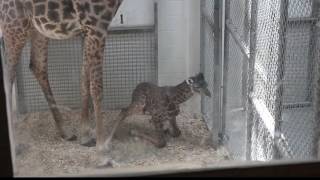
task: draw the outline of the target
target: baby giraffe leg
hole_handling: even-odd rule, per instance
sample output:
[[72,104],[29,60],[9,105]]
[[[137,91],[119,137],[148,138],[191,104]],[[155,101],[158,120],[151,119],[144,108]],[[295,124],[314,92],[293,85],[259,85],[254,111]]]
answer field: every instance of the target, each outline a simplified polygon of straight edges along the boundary
[[127,108],[123,108],[119,114],[113,127],[109,134],[108,133],[107,138],[104,144],[105,149],[108,150],[109,150],[109,144],[110,144],[112,139],[114,135],[116,130],[121,123],[123,121],[128,117],[134,114],[143,114],[143,108],[145,103],[145,99],[143,96],[141,99],[140,97],[138,101],[133,101]]
[[145,133],[139,132],[135,130],[132,130],[130,131],[131,135],[138,137],[147,141],[153,144],[158,148],[162,148],[166,146],[165,136],[165,132],[164,131],[162,122],[153,118],[152,121],[155,127],[156,137],[152,137],[149,135]]
[[[130,110],[130,105],[129,108],[123,108],[120,113],[110,133],[107,137],[106,141],[104,142],[103,149],[104,152],[102,153],[107,153],[110,149],[109,145],[111,142],[116,131],[118,127],[121,123],[124,120],[129,116],[131,111]],[[111,159],[107,157],[103,157],[102,161],[98,164],[98,168],[101,168],[110,166],[114,166],[116,163]]]
[[121,123],[122,121],[126,119],[127,116],[129,116],[128,111],[129,113],[129,108],[123,108],[120,113],[113,127],[104,144],[105,150],[109,150],[109,144],[111,143],[111,139],[112,140],[115,133],[118,127]]
[[170,131],[169,129],[169,134],[173,137],[179,137],[181,134],[181,132],[177,125],[176,120],[176,116],[171,117],[169,118],[169,122],[171,126]]

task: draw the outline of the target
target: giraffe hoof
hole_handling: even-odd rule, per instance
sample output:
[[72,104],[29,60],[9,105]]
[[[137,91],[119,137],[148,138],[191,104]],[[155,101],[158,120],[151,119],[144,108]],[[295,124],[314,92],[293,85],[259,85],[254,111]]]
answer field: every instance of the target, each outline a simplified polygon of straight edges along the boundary
[[172,130],[166,129],[164,132],[172,137],[176,138],[180,136],[181,135],[181,131],[179,130]]
[[129,135],[135,137],[139,136],[138,135],[138,132],[136,130],[132,130],[132,128],[129,132]]
[[85,140],[81,140],[81,143],[79,143],[83,146],[90,147],[94,147],[96,144],[96,140],[92,138]]
[[172,131],[171,136],[175,138],[180,136],[181,135],[181,131],[179,130],[173,132]]
[[97,168],[112,168],[116,166],[118,164],[116,162],[111,159],[107,158],[106,158],[99,163],[98,164],[96,167]]
[[160,142],[154,145],[158,148],[164,148],[166,146],[166,142],[164,141],[162,142]]
[[72,134],[68,135],[62,135],[62,138],[68,141],[75,141],[77,138],[77,136]]

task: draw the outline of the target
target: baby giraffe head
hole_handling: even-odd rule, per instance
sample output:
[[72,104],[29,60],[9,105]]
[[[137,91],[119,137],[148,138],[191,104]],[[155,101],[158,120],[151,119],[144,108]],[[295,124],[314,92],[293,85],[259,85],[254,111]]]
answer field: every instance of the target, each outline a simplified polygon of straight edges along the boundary
[[209,90],[208,91],[208,86],[207,82],[206,82],[203,74],[201,73],[200,73],[195,76],[191,77],[190,78],[186,80],[186,82],[194,92],[205,95],[206,96],[211,97],[211,94]]

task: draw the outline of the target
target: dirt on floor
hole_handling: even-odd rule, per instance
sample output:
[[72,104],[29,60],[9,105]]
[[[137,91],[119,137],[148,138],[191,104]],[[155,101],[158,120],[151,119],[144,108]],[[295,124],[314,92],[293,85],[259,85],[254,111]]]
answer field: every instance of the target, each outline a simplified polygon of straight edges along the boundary
[[[110,157],[118,164],[113,168],[147,167],[173,163],[188,163],[192,164],[197,163],[205,165],[224,161],[228,159],[228,154],[224,147],[215,148],[211,145],[210,134],[204,121],[200,119],[193,118],[189,115],[183,113],[177,117],[177,121],[182,133],[180,137],[174,138],[167,136],[167,146],[161,149],[157,148],[148,142],[131,136],[129,132],[130,129],[147,132],[152,134],[153,128],[149,121],[149,116],[132,116],[122,123],[117,130],[111,146]],[[78,140],[70,142],[62,140],[57,133],[52,116],[50,112],[28,113],[20,122],[15,124],[16,159],[15,168],[15,176],[55,176],[68,174],[78,174],[94,167],[97,163],[95,147],[85,147],[80,145]],[[72,128],[77,136],[80,119],[80,111],[65,110],[63,113],[67,120],[65,126]],[[104,113],[104,123],[106,127],[114,122],[119,112],[117,111],[109,111]]]

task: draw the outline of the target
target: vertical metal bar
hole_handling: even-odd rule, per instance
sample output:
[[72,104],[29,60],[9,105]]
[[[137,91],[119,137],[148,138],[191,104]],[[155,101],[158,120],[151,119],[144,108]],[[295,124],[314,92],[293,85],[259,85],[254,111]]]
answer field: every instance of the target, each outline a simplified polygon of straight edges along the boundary
[[288,7],[289,3],[288,0],[281,0],[280,3],[280,13],[279,30],[278,32],[279,34],[278,61],[276,73],[276,91],[274,115],[275,117],[275,132],[273,144],[273,159],[279,159],[281,158],[281,154],[278,150],[277,141],[280,140],[282,131],[281,129],[282,123],[282,106],[283,102],[284,82],[283,84],[284,78],[285,69],[286,47],[286,35],[287,31],[288,13]]
[[155,72],[156,70],[155,75],[156,73],[155,78],[155,83],[156,81],[158,85],[159,83],[159,74],[158,74],[159,72],[158,67],[159,67],[158,63],[159,65],[158,50],[158,4],[156,1],[154,4],[154,29],[155,45],[155,64],[156,62],[155,67]]
[[[203,14],[205,4],[205,0],[201,0],[200,3],[200,16],[201,20],[200,29],[200,71],[205,74],[205,59],[204,52],[205,54],[204,47],[204,32],[205,34],[204,26],[205,24]],[[207,113],[205,111],[205,103],[204,96],[202,96],[201,99],[201,113],[203,114]]]
[[[312,21],[311,23],[311,27],[310,34],[311,32],[310,39],[310,43],[308,65],[308,74],[309,86],[309,91],[313,91],[312,90],[315,84],[313,84],[314,74],[315,71],[314,66],[315,60],[316,62],[315,55],[316,48],[315,46],[317,42],[317,36],[316,25],[317,21]],[[319,0],[314,0],[310,2],[312,3],[312,10],[310,19],[311,18],[317,18],[319,9]],[[306,100],[307,102],[311,102],[312,100],[312,92],[309,92],[307,95]]]
[[246,103],[246,110],[247,108],[246,115],[246,127],[247,125],[246,132],[247,139],[246,144],[246,158],[247,160],[251,160],[251,144],[252,144],[251,140],[252,136],[253,116],[253,105],[251,93],[252,95],[254,88],[254,69],[256,53],[256,43],[257,39],[256,35],[257,27],[257,20],[258,4],[258,0],[252,0],[251,5],[251,11],[250,42],[250,58],[248,64],[247,86]]
[[213,90],[213,105],[216,109],[216,113],[214,113],[213,118],[213,128],[212,126],[213,131],[218,129],[218,131],[213,133],[212,135],[213,143],[216,147],[220,142],[219,136],[221,132],[221,121],[222,123],[221,114],[222,110],[221,109],[221,97],[222,79],[221,75],[222,71],[222,69],[220,53],[222,46],[221,47],[222,42],[221,37],[221,30],[220,11],[221,13],[220,5],[222,1],[218,0],[214,0],[214,23],[215,25],[213,30],[215,39],[214,46],[214,68],[213,66],[214,74],[214,86],[215,86]]
[[[205,20],[203,16],[205,3],[205,0],[201,0],[200,3],[200,16],[201,20],[200,29],[200,71],[203,73],[205,73],[205,61],[204,57],[205,59],[204,52],[205,52],[204,49],[205,48],[204,45],[204,36],[205,38],[204,34],[205,32],[204,28],[205,22],[204,22]],[[204,109],[203,105],[201,105],[201,109]],[[201,98],[201,101],[204,102],[203,98]]]
[[[224,33],[226,32],[226,28],[224,27],[223,32],[224,30],[223,39],[223,45],[224,49],[221,50],[222,55],[223,53],[222,62],[222,68],[222,90],[221,99],[222,97],[221,104],[221,133],[220,135],[221,139],[225,141],[226,140],[225,136],[227,136],[226,131],[226,120],[227,122],[226,115],[226,110],[227,96],[226,98],[227,90],[227,79],[228,81],[227,74],[228,70],[229,52],[229,42],[230,34],[228,33]],[[230,14],[230,0],[226,0],[224,4],[222,5],[224,8],[224,16],[222,17],[223,21],[222,23],[225,24],[224,22],[228,19],[229,19]]]
[[[313,60],[315,68],[314,70],[313,77],[314,75],[313,82],[314,87],[313,92],[314,99],[313,104],[313,106],[315,114],[314,121],[315,125],[313,130],[314,130],[313,147],[313,155],[315,159],[318,159],[320,154],[319,149],[319,140],[320,132],[319,128],[320,118],[320,64],[320,45],[319,43],[320,39],[320,35],[319,30],[320,32],[320,27],[316,26],[316,21],[314,25],[313,24],[313,29],[315,34],[313,39],[315,39],[313,46]],[[320,1],[316,0],[314,0],[313,3],[312,7],[314,15],[318,18],[318,24],[320,21],[320,13],[314,13],[320,9]]]
[[220,29],[220,34],[221,38],[219,38],[219,47],[221,48],[219,54],[219,60],[221,64],[220,69],[221,86],[220,89],[220,130],[219,137],[220,135],[220,140],[222,143],[225,139],[226,131],[226,117],[225,119],[226,111],[226,107],[225,109],[226,101],[226,96],[225,98],[227,81],[226,72],[228,64],[226,62],[226,56],[225,56],[228,52],[228,43],[226,47],[226,39],[227,37],[225,31],[226,33],[226,21],[227,11],[229,11],[229,6],[227,7],[228,2],[229,4],[229,0],[221,0],[219,6],[220,10],[219,15],[220,15],[219,19],[220,19],[219,23]]
[[[247,86],[247,78],[248,66],[247,55],[243,55],[242,68],[242,80],[241,84],[242,88],[242,94],[241,103],[243,108],[245,109],[246,104]],[[245,0],[245,7],[244,12],[245,14],[243,26],[243,39],[247,46],[249,45],[249,37],[248,39],[249,34],[248,31],[247,31],[250,24],[249,23],[249,14],[248,8],[249,4],[249,0]]]

